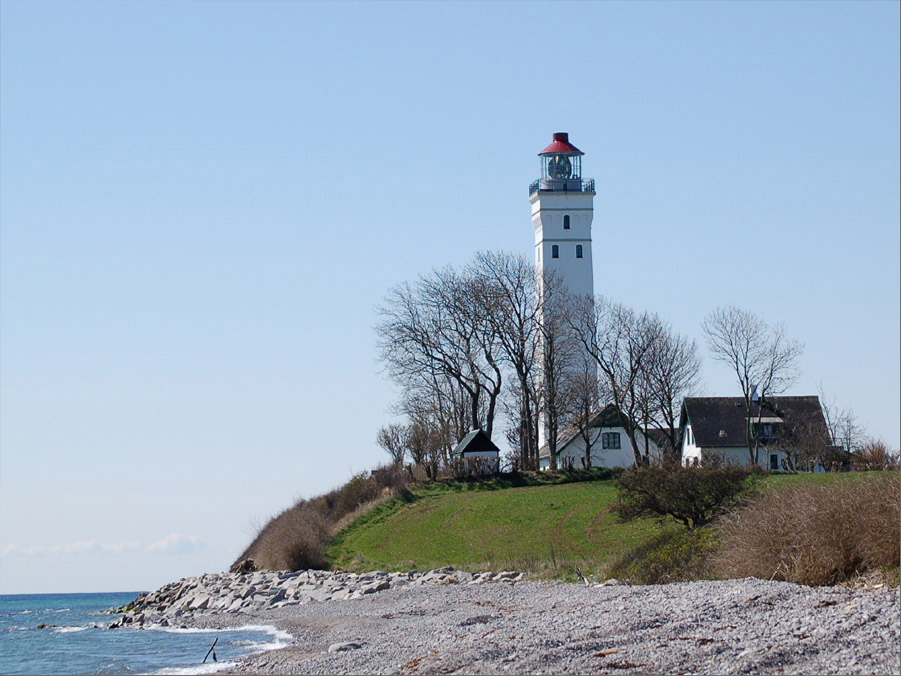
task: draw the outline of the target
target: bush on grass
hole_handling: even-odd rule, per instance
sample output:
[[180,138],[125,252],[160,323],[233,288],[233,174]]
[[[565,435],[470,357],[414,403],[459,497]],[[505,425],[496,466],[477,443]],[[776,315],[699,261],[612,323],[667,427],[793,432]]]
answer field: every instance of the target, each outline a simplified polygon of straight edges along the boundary
[[738,496],[749,489],[755,476],[748,468],[724,464],[696,467],[689,467],[674,462],[649,466],[633,466],[613,482],[618,490],[618,501],[614,509],[621,519],[628,520],[646,516],[671,517],[684,525],[690,530],[708,523],[719,514],[736,504]]

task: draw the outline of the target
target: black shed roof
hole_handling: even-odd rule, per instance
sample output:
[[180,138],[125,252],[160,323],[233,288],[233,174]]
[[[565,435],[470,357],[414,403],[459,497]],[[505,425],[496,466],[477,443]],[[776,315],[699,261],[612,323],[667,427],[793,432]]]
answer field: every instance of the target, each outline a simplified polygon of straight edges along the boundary
[[457,445],[452,452],[452,456],[462,456],[466,453],[487,452],[493,452],[499,454],[500,450],[491,440],[489,436],[481,429],[475,429],[468,433]]

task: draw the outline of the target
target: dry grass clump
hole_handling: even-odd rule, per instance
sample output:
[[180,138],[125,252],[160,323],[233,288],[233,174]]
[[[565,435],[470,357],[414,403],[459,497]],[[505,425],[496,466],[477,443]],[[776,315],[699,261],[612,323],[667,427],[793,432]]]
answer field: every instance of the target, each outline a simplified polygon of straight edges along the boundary
[[272,519],[262,530],[240,560],[251,557],[258,568],[277,570],[294,570],[310,568],[322,569],[325,564],[325,550],[328,539],[329,524],[326,516],[312,502],[302,501]]
[[269,521],[236,561],[233,568],[246,559],[252,559],[257,568],[275,570],[323,569],[326,565],[325,552],[338,523],[345,517],[373,503],[407,491],[408,477],[402,467],[388,466],[355,475],[343,486],[324,495],[308,500],[302,500]]
[[844,581],[865,571],[898,565],[901,554],[901,484],[897,477],[867,478],[830,485],[799,485],[763,492],[726,520],[721,527],[721,547],[714,559],[715,570],[725,577],[753,577],[782,580],[811,585],[828,585]]

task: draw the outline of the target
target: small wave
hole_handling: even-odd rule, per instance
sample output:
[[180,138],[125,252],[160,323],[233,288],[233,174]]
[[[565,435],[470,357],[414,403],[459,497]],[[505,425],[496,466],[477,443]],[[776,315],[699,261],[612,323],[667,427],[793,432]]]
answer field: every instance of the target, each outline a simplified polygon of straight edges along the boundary
[[53,611],[53,612],[58,613],[70,612],[70,609],[68,608],[64,608],[62,609],[58,609]]
[[149,629],[170,633],[203,634],[233,633],[246,631],[255,632],[264,632],[278,641],[292,641],[293,637],[289,632],[279,629],[272,625],[246,625],[224,628],[171,627],[171,626],[166,627],[157,625],[152,625]]
[[55,627],[53,631],[56,633],[70,633],[83,631],[89,629],[94,628],[94,625],[85,625],[83,626],[64,626],[56,628]]
[[213,673],[238,666],[238,662],[230,661],[224,661],[204,664],[192,667],[174,667],[162,669],[154,673],[161,675],[170,674],[208,674]]

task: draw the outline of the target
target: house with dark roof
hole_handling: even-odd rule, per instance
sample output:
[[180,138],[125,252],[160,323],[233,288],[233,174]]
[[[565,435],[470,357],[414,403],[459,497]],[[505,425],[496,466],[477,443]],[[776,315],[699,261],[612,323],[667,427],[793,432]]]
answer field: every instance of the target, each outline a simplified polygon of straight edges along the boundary
[[491,440],[489,436],[481,429],[474,429],[467,434],[456,446],[451,453],[452,458],[479,463],[481,471],[494,472],[499,471],[500,461],[500,450]]
[[763,467],[774,470],[783,470],[787,456],[795,456],[803,447],[818,444],[827,445],[829,436],[818,396],[773,396],[751,402],[751,410],[747,411],[744,397],[688,397],[683,400],[680,418],[679,438],[681,442],[681,455],[683,464],[701,464],[712,456],[718,456],[728,462],[743,465],[751,464],[748,442],[748,432],[759,441],[758,461]]
[[[634,464],[634,455],[628,435],[622,424],[618,409],[611,403],[599,411],[591,418],[587,427],[589,451],[586,457],[586,441],[578,426],[570,425],[561,430],[558,436],[556,456],[558,467],[627,467]],[[657,439],[665,436],[665,430],[648,430],[647,439],[641,430],[637,431],[639,450],[644,456],[646,448],[651,458],[659,457],[661,447]],[[548,444],[544,444],[539,450],[539,468],[546,469],[550,468],[550,450]]]

